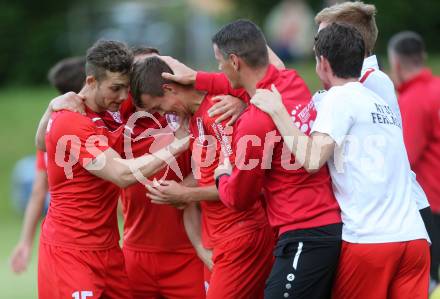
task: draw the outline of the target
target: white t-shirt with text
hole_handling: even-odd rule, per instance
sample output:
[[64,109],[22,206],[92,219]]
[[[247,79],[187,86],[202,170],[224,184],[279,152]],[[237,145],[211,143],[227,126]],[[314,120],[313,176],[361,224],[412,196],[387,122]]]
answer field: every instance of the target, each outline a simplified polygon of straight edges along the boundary
[[418,239],[428,239],[426,230],[415,201],[412,198],[411,174],[398,115],[393,110],[382,98],[358,82],[351,82],[341,86],[336,86],[331,88],[320,101],[318,113],[312,131],[328,134],[336,143],[335,152],[328,164],[332,179],[334,192],[342,211],[343,229],[342,239],[352,243],[381,243],[407,241]]

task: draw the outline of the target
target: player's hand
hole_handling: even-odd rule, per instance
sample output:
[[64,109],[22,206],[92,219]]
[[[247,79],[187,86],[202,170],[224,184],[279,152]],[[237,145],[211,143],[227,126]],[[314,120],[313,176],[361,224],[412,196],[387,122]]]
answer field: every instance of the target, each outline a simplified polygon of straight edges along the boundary
[[232,126],[247,106],[247,104],[238,98],[228,95],[220,95],[213,98],[213,100],[217,102],[208,110],[208,116],[213,117],[219,115],[216,120],[216,123],[220,123],[226,119],[230,118],[226,126]]
[[214,264],[212,258],[212,250],[207,249],[201,246],[197,248],[196,249],[197,255],[208,268],[211,272]]
[[50,103],[50,108],[53,112],[63,110],[67,110],[78,113],[85,114],[85,107],[84,102],[85,98],[83,95],[77,94],[73,92],[69,92],[67,93],[59,96],[53,99]]
[[12,253],[10,260],[10,265],[13,272],[18,274],[23,272],[26,270],[30,260],[32,249],[32,248],[31,244],[20,242],[15,248]]
[[285,109],[283,104],[281,95],[273,83],[270,90],[266,89],[257,89],[255,95],[251,98],[250,102],[258,108],[263,111],[272,116],[283,109]]
[[226,174],[229,175],[232,173],[232,165],[229,159],[230,158],[225,158],[223,163],[218,165],[214,172],[214,178],[215,180],[222,175]]
[[158,56],[167,63],[169,67],[173,70],[174,74],[168,73],[162,73],[162,77],[169,80],[185,85],[192,85],[195,83],[197,72],[187,66],[176,59],[169,56]]
[[163,181],[153,185],[147,185],[146,187],[148,191],[146,195],[150,198],[152,203],[157,204],[166,204],[171,205],[177,208],[185,208],[189,201],[187,194],[189,189],[181,184],[174,181]]

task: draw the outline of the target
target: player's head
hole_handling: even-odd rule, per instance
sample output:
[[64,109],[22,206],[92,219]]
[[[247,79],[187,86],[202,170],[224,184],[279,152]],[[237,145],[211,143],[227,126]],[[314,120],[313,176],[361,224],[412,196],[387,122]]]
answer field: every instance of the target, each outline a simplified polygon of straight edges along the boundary
[[133,61],[133,55],[126,45],[117,41],[112,41],[100,40],[88,49],[86,59],[86,84],[94,98],[96,105],[103,111],[107,110],[114,111],[118,111],[120,105],[127,97],[130,77]]
[[152,113],[157,112],[161,114],[168,113],[175,113],[179,115],[183,115],[188,114],[188,110],[185,104],[182,100],[184,94],[190,87],[184,86],[169,80],[163,78],[161,73],[174,73],[167,63],[158,57],[154,56],[153,57],[149,57],[140,62],[135,64],[133,69],[130,87],[133,100],[135,106]]
[[365,48],[363,39],[360,33],[354,27],[344,24],[334,23],[319,31],[316,37],[314,47],[316,62],[316,71],[324,86],[327,89],[333,86],[335,79],[344,79],[359,78],[362,68],[364,57]]
[[78,93],[82,88],[84,84],[86,76],[85,73],[85,57],[70,57],[62,60],[57,63],[49,70],[48,75],[48,79],[51,85],[53,86],[62,94],[72,91]]
[[136,63],[148,57],[159,55],[160,55],[159,51],[157,48],[146,46],[136,46],[131,48],[132,52],[134,56],[134,62]]
[[378,35],[378,30],[375,19],[376,9],[374,5],[357,1],[355,2],[345,2],[328,7],[324,9],[315,16],[315,21],[319,26],[318,31],[333,23],[344,23],[355,27],[363,37],[365,45],[365,56],[368,56],[372,54]]
[[259,27],[250,21],[246,20],[238,20],[226,25],[215,34],[212,39],[215,57],[219,65],[219,70],[223,72],[228,78],[231,83],[232,87],[237,88],[242,87],[241,70],[245,68],[257,69],[268,66],[269,61],[268,52],[265,38]]
[[408,31],[404,31],[396,34],[391,38],[388,44],[388,53],[391,69],[391,74],[396,83],[400,84],[407,80],[411,75],[420,71],[424,66],[426,55],[424,42],[421,36],[415,32]]

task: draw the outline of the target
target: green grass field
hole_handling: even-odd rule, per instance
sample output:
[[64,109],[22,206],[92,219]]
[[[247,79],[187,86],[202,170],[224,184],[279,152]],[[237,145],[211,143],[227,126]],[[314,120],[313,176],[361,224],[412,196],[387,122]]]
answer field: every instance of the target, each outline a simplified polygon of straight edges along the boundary
[[[49,87],[20,87],[16,86],[0,90],[0,139],[2,143],[0,149],[0,264],[0,298],[17,299],[24,299],[37,298],[37,274],[36,270],[37,258],[37,249],[35,245],[32,261],[27,272],[18,276],[11,273],[9,266],[9,255],[18,239],[22,220],[22,216],[12,209],[10,190],[11,172],[16,161],[23,157],[34,153],[34,134],[39,119],[46,107],[49,100],[55,96],[56,92]],[[314,73],[314,66],[310,63],[296,65],[297,69],[309,85],[312,91],[319,89],[320,85]],[[440,74],[440,59],[430,60],[430,65],[434,67],[437,74]]]

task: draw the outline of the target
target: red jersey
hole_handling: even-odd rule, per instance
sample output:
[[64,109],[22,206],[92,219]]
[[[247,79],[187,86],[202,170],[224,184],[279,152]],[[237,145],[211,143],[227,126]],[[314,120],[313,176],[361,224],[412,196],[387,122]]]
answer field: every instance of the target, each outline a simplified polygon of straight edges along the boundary
[[437,173],[440,166],[440,77],[435,77],[429,69],[424,69],[415,77],[398,87],[399,97],[399,103],[402,119],[402,124],[404,140],[412,170],[416,173],[418,181],[425,192],[433,212],[440,213],[440,186]]
[[[134,250],[139,250],[151,252],[170,252],[193,253],[194,249],[187,236],[183,223],[183,211],[167,205],[152,204],[146,193],[146,187],[139,182],[122,190],[121,196],[124,219],[124,247]],[[174,138],[173,132],[167,125],[166,118],[154,113],[154,119],[147,116],[143,116],[137,119],[133,128],[129,129],[130,135],[130,146],[123,151],[127,158],[142,156],[156,151],[170,143]],[[178,168],[182,177],[186,177],[191,171],[190,151],[188,151],[176,158]],[[148,179],[167,180],[181,181],[180,177],[170,168],[166,167]],[[136,112],[129,98],[121,107],[121,117],[126,121]],[[147,136],[141,137],[145,132],[149,132]]]
[[47,171],[46,162],[47,164],[47,157],[46,152],[39,150],[37,150],[36,153],[36,170],[41,171]]
[[[113,145],[119,137],[119,132],[112,133],[107,128],[99,115],[87,109],[87,116],[67,111],[62,111],[53,113],[47,129],[46,137],[48,181],[51,200],[47,215],[42,226],[41,239],[44,243],[59,246],[90,250],[107,249],[118,245],[119,237],[116,209],[120,189],[114,184],[93,175],[84,168],[86,164]],[[106,136],[109,142],[97,141],[97,136]]]
[[[237,121],[233,137],[233,150],[237,156],[236,164],[230,176],[224,176],[220,178],[219,190],[220,198],[225,205],[240,210],[245,210],[254,205],[261,191],[264,190],[267,203],[267,212],[270,224],[274,227],[279,229],[279,234],[292,230],[312,228],[341,222],[340,210],[333,193],[329,172],[327,166],[323,166],[317,173],[310,173],[294,164],[295,159],[285,145],[271,117],[251,104]],[[273,83],[282,95],[284,105],[291,114],[293,122],[306,134],[310,134],[310,128],[316,116],[316,111],[311,100],[311,95],[306,85],[294,70],[278,70],[270,64],[264,78],[257,84],[257,88],[264,88],[269,89]],[[205,73],[197,75],[196,88],[211,92],[210,87],[215,86],[217,93],[229,93],[232,89],[228,81],[218,79],[219,75],[211,76]],[[251,98],[246,94],[247,99]]]
[[[215,103],[212,101],[213,95],[206,95],[199,108],[194,114],[191,120],[190,129],[194,137],[192,144],[192,152],[195,163],[195,170],[193,172],[198,180],[199,186],[211,186],[215,184],[214,177],[214,172],[219,163],[219,160],[232,154],[228,137],[224,131],[226,122],[219,124],[215,124],[215,118],[209,117],[207,112]],[[211,248],[222,242],[235,238],[256,230],[265,226],[267,222],[264,211],[261,205],[261,200],[255,200],[246,211],[236,211],[227,207],[220,201],[201,201],[202,215],[202,238],[205,247]],[[261,194],[256,194],[255,199],[260,198]]]

